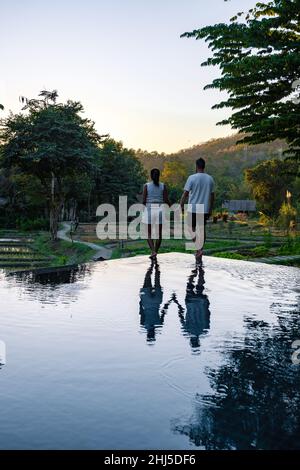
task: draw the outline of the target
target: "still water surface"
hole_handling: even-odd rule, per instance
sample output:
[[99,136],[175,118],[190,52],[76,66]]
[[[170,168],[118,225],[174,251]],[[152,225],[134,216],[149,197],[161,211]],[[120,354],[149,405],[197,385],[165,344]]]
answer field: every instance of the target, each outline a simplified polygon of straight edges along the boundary
[[6,343],[6,364],[0,367],[0,448],[13,449],[289,449],[300,449],[300,366],[292,363],[292,342],[300,338],[300,269],[210,258],[204,258],[203,268],[196,268],[192,256],[184,254],[160,255],[157,267],[145,257],[109,261],[53,274],[7,276],[0,272],[0,340]]

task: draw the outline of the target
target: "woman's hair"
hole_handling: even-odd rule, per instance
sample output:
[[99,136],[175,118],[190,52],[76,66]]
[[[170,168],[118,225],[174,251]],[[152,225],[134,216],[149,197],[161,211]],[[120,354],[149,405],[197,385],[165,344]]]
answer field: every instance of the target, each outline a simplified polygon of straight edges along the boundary
[[153,168],[151,171],[150,175],[153,182],[156,186],[159,186],[160,172],[160,170],[156,168]]

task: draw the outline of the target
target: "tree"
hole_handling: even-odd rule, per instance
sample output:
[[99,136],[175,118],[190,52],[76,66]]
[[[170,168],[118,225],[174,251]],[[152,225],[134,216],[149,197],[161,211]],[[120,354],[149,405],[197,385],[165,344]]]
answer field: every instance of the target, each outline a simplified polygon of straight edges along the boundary
[[279,211],[278,224],[281,227],[287,230],[287,233],[289,233],[289,230],[293,224],[296,224],[297,210],[289,203],[291,202],[284,202],[281,207]]
[[221,76],[205,87],[228,92],[229,98],[213,107],[217,109],[228,107],[234,110],[231,116],[217,124],[230,124],[233,128],[246,133],[240,142],[254,144],[273,141],[278,138],[286,140],[288,144],[287,153],[297,160],[300,161],[300,100],[295,97],[295,90],[299,84],[300,72],[300,0],[273,0],[267,3],[260,2],[246,14],[240,12],[232,19],[230,24],[218,24],[202,28],[182,35],[186,37],[194,37],[198,39],[205,39],[213,53],[212,57],[205,61],[202,66],[218,65],[221,71]]
[[251,189],[254,197],[259,203],[260,207],[265,214],[272,217],[277,216],[281,206],[285,199],[287,189],[288,190],[292,190],[296,178],[295,175],[297,164],[294,162],[285,162],[278,159],[274,159],[261,163],[253,168],[249,169],[245,171],[245,178]]
[[119,196],[123,195],[128,197],[128,203],[131,204],[137,201],[137,194],[141,193],[143,184],[146,180],[146,176],[142,165],[136,155],[134,150],[125,148],[122,143],[110,138],[103,143],[99,153],[99,159],[97,163],[98,169],[98,176],[96,176],[96,183],[95,190],[98,196],[98,203],[109,203],[114,204],[117,208]]
[[57,91],[49,92],[44,90],[40,94],[41,99],[27,100],[23,98],[25,113],[15,114],[10,114],[8,118],[2,120],[0,129],[1,151],[4,167],[9,168],[37,178],[41,182],[49,207],[51,236],[53,241],[57,240],[58,221],[66,193],[64,182],[66,178],[75,177],[91,170],[95,156],[99,151],[99,145],[103,139],[95,130],[93,122],[80,116],[83,111],[83,107],[79,102],[69,101],[65,104],[57,103]]
[[188,176],[188,171],[185,165],[178,161],[172,161],[170,162],[166,162],[164,165],[161,177],[162,181],[171,187],[180,187],[182,191]]
[[175,203],[179,202],[181,196],[183,191],[184,186],[188,176],[189,171],[186,165],[178,160],[173,158],[172,161],[165,161],[162,172],[161,177],[162,182],[166,184],[168,188],[169,198],[171,203]]

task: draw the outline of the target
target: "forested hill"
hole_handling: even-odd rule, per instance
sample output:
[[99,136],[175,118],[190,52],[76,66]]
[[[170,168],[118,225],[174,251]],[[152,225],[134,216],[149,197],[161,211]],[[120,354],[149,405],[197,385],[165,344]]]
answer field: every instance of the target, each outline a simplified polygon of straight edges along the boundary
[[179,161],[185,164],[191,171],[194,167],[194,164],[197,158],[202,157],[206,159],[208,172],[213,169],[217,169],[227,174],[238,175],[245,169],[253,166],[260,161],[275,158],[280,158],[286,147],[285,144],[278,140],[274,142],[252,146],[240,145],[236,145],[237,140],[241,140],[242,136],[236,134],[228,137],[211,140],[205,143],[199,144],[187,149],[183,149],[175,153],[169,154],[138,150],[137,155],[147,171],[154,167],[158,167],[162,170],[166,162],[175,161]]
[[182,189],[186,176],[195,171],[195,161],[200,157],[206,158],[207,166],[206,171],[214,177],[216,184],[217,205],[220,206],[224,199],[244,199],[252,197],[250,190],[244,179],[244,170],[255,166],[258,162],[275,158],[282,158],[282,153],[286,147],[284,143],[280,141],[252,146],[244,145],[236,145],[237,140],[241,140],[242,136],[237,134],[224,138],[214,139],[202,144],[196,145],[190,148],[181,150],[176,153],[170,154],[160,154],[156,152],[151,152],[137,151],[137,155],[149,175],[150,168],[157,167],[163,171],[162,177],[167,184],[176,186],[178,191],[176,198]]

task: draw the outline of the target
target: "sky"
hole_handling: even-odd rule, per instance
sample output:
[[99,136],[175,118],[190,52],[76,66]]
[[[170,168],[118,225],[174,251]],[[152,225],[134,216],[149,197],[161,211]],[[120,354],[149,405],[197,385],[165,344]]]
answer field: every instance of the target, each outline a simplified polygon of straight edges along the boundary
[[255,4],[255,0],[153,0],[11,0],[0,0],[0,46],[1,50],[0,101],[5,107],[4,117],[8,111],[19,112],[21,108],[18,96],[36,97],[41,89],[58,90],[61,102],[70,99],[81,101],[85,109],[85,115],[94,121],[98,132],[122,141],[126,147],[170,153],[215,138],[232,134],[230,127],[215,124],[229,114],[229,110],[211,110],[212,106],[227,96],[216,90],[203,91],[203,87],[217,77],[220,71],[214,67],[199,67],[210,54],[206,42],[179,37],[182,33],[208,25],[228,21],[237,11],[249,9]]

